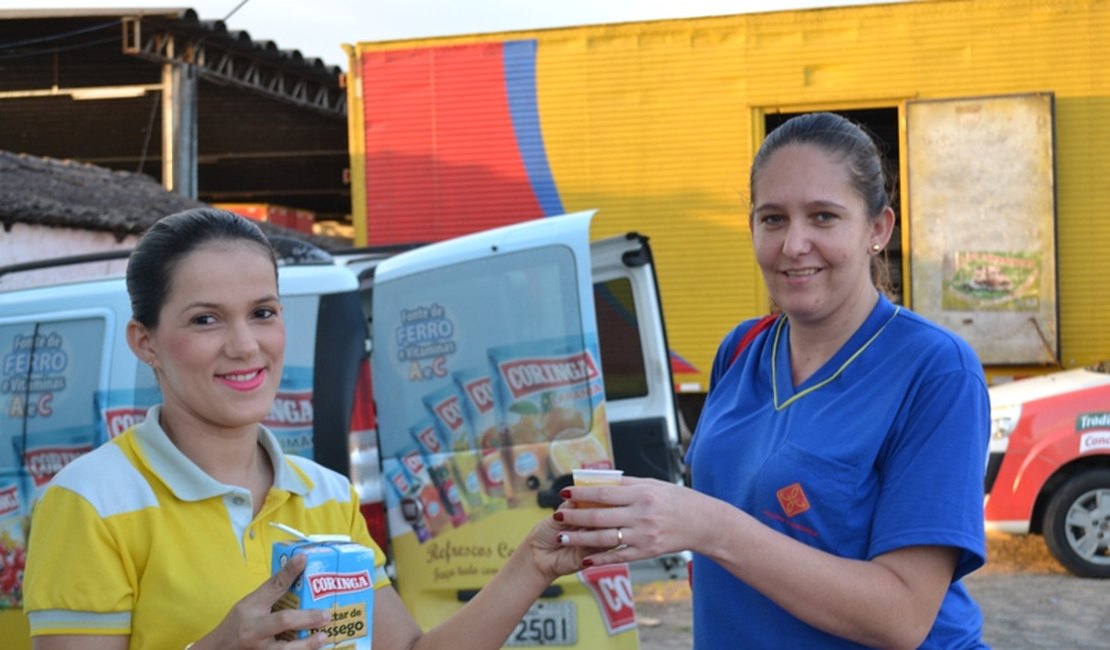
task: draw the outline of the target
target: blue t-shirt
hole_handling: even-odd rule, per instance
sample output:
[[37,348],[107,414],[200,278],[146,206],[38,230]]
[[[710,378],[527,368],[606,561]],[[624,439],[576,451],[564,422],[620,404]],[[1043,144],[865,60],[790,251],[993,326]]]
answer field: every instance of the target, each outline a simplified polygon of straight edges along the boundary
[[[989,432],[989,401],[981,365],[972,349],[958,337],[882,297],[865,322],[832,359],[799,386],[793,386],[788,338],[790,324],[783,316],[755,338],[740,356],[730,363],[738,342],[755,321],[744,322],[725,338],[715,359],[710,391],[687,457],[695,489],[733,504],[775,530],[811,546],[842,557],[865,560],[903,547],[929,545],[956,547],[961,551],[953,580],[933,628],[922,647],[948,650],[981,647],[982,614],[958,579],[984,564],[983,481]],[[703,556],[694,559],[694,648],[858,648],[863,646],[829,635],[805,623]]]

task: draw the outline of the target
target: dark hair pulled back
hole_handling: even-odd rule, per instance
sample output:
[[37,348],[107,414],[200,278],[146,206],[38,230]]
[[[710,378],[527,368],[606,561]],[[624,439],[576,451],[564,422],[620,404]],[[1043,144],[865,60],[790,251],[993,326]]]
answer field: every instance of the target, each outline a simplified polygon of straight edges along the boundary
[[788,120],[769,134],[760,147],[751,167],[750,188],[753,193],[755,177],[764,166],[771,155],[784,146],[792,144],[808,144],[817,146],[829,153],[840,156],[847,165],[855,188],[864,201],[869,216],[874,217],[890,204],[887,181],[883,167],[883,159],[873,139],[858,125],[839,115],[831,113],[811,113],[797,116]]
[[[754,203],[755,179],[772,155],[781,148],[791,144],[812,145],[840,158],[846,164],[853,186],[863,200],[869,218],[877,218],[883,210],[891,205],[891,194],[888,190],[888,180],[884,171],[883,158],[873,138],[861,127],[844,117],[833,113],[817,112],[797,116],[789,119],[769,134],[760,147],[752,163],[749,182],[750,194]],[[889,270],[883,260],[878,255],[872,259],[872,277],[877,287],[886,293],[891,294],[891,284]]]
[[132,307],[132,318],[150,330],[158,326],[160,312],[171,289],[176,268],[185,257],[205,245],[214,242],[246,242],[258,245],[273,262],[276,276],[277,264],[270,242],[256,224],[232,212],[214,208],[197,208],[176,213],[159,220],[146,231],[129,257],[126,275],[126,284]]

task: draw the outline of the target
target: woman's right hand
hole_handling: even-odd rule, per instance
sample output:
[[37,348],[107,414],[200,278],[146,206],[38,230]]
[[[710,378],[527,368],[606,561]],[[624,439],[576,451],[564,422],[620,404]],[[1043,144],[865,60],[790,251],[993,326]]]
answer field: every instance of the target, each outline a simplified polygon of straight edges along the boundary
[[621,486],[604,486],[598,487],[572,486],[566,489],[566,497],[572,501],[583,501],[602,504],[608,507],[559,509],[555,518],[570,528],[561,537],[562,544],[587,550],[586,563],[594,565],[630,562],[687,549],[698,551],[705,537],[713,535],[713,517],[705,513],[714,509],[715,501],[691,489],[655,479],[624,477]]
[[327,637],[323,632],[292,642],[279,642],[275,637],[285,632],[321,628],[330,621],[329,612],[322,610],[306,610],[286,609],[272,612],[273,606],[286,592],[305,568],[305,559],[303,555],[296,555],[258,588],[239,601],[216,628],[191,646],[191,650],[256,650],[280,646],[287,650],[317,650],[325,645]]

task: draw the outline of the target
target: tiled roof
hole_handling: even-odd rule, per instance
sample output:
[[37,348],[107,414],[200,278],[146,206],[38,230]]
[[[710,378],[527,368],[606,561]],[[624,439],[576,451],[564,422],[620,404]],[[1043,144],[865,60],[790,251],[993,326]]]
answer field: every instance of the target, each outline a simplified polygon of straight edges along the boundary
[[[129,234],[139,234],[159,219],[175,212],[208,204],[167,191],[149,176],[137,173],[111,170],[90,164],[0,151],[0,220],[6,232],[16,223],[112,232],[120,239]],[[268,236],[278,235],[304,240],[325,248],[334,248],[339,242],[327,238],[311,236],[267,223],[259,223]]]
[[149,176],[131,172],[115,171],[89,164],[0,151],[0,217],[7,231],[15,222],[113,232],[120,238],[128,234],[138,234],[162,217],[181,210],[206,205],[200,202],[165,190]]

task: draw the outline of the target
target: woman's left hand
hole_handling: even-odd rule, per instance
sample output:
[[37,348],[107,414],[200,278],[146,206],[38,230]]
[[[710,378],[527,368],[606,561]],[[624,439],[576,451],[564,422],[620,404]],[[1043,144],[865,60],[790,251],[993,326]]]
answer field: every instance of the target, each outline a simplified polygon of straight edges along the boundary
[[[530,554],[534,564],[540,572],[550,580],[581,570],[583,566],[583,560],[588,554],[602,549],[577,547],[564,544],[561,539],[574,529],[558,522],[555,517],[545,517],[532,530],[523,543]],[[571,510],[570,504],[564,502],[557,511],[557,514]]]

